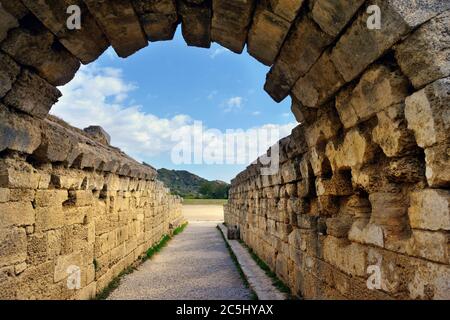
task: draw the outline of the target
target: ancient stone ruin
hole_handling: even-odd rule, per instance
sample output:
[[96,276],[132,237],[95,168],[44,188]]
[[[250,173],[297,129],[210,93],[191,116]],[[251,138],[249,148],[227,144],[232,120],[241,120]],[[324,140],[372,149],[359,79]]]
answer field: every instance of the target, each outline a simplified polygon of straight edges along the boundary
[[[0,299],[84,299],[92,297],[124,269],[134,263],[148,248],[181,222],[180,201],[155,179],[155,169],[136,162],[109,144],[109,136],[99,127],[76,129],[47,114],[61,94],[56,87],[68,83],[81,65],[95,61],[111,44],[120,57],[127,57],[152,42],[172,39],[178,23],[188,45],[208,48],[213,41],[240,54],[246,45],[249,53],[265,65],[271,66],[264,89],[277,101],[292,97],[292,110],[300,124],[289,137],[280,140],[280,171],[271,175],[263,175],[261,162],[251,165],[234,179],[229,201],[225,208],[225,222],[239,226],[241,237],[300,298],[379,299],[450,299],[450,190],[450,77],[450,2],[439,0],[146,0],[15,0],[0,0],[0,258]],[[66,7],[75,4],[81,8],[84,26],[79,30],[68,30]],[[80,266],[82,276],[80,290],[68,290],[66,281],[69,266]],[[380,27],[371,28],[369,22],[378,11],[381,15]]]

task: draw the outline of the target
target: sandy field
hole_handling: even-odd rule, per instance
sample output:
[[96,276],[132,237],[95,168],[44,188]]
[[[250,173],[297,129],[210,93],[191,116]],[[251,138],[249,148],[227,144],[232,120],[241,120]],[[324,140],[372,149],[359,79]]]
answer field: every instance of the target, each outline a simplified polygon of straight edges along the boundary
[[183,205],[183,214],[187,221],[224,221],[223,212],[223,206],[219,205]]

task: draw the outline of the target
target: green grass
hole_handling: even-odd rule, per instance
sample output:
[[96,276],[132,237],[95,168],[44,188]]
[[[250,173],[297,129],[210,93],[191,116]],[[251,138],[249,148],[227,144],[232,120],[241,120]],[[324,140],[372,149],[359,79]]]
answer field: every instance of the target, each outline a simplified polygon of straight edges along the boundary
[[247,278],[240,265],[237,258],[226,240],[225,236],[219,226],[217,226],[217,228],[223,239],[227,249],[233,262],[235,265],[241,278],[242,279],[245,286],[247,288],[251,291],[251,300],[258,300],[258,298],[256,294],[250,286],[250,285]]
[[172,236],[168,235],[164,235],[158,243],[147,250],[146,255],[143,260],[147,260],[151,258],[157,253],[161,251],[168,243],[173,237],[179,234],[185,229],[188,224],[187,222],[182,225],[178,227],[173,231]]
[[184,199],[183,204],[186,205],[222,205],[226,204],[228,200],[226,199]]
[[143,259],[144,261],[150,259],[157,253],[161,251],[167,244],[171,238],[169,235],[164,235],[158,243],[147,250],[146,254]]
[[277,277],[277,276],[263,260],[254,252],[252,248],[248,247],[246,243],[244,241],[240,240],[239,239],[239,243],[245,247],[248,251],[250,254],[252,258],[258,265],[266,274],[267,276],[271,278],[272,282],[272,283],[276,288],[282,292],[287,294],[290,300],[291,299],[293,298],[290,288],[281,280]]
[[[172,236],[168,235],[164,235],[159,242],[155,245],[148,249],[141,261],[141,263],[152,258],[152,257],[163,249],[173,237],[181,233],[187,227],[188,223],[187,222],[182,225],[178,227],[173,231]],[[95,300],[103,300],[107,299],[112,292],[120,285],[121,278],[122,278],[126,275],[130,274],[136,270],[136,266],[130,266],[124,270],[108,284],[108,286],[104,288],[101,292],[96,295]],[[94,259],[94,267],[97,263]],[[137,261],[136,265],[139,263]]]
[[188,222],[187,222],[182,225],[176,228],[173,232],[173,236],[175,236],[179,234],[184,231],[185,227],[186,228],[188,224]]
[[106,300],[109,296],[120,284],[121,278],[131,273],[136,270],[136,266],[130,266],[124,270],[108,284],[108,286],[104,288],[101,292],[96,295],[95,300]]

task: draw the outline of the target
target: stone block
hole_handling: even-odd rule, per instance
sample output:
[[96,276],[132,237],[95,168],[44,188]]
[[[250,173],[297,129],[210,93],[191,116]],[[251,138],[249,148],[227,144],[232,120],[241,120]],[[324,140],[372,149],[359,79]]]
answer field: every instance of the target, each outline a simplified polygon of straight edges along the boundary
[[210,48],[211,42],[211,21],[212,13],[209,1],[199,0],[201,1],[178,0],[177,4],[178,8],[178,12],[181,18],[182,24],[182,33],[186,42],[189,46],[193,46],[206,48]]
[[344,214],[353,216],[355,218],[369,218],[371,211],[371,206],[370,201],[366,198],[356,194],[347,198],[347,200],[341,206],[342,213]]
[[0,203],[4,203],[9,201],[10,195],[10,189],[6,188],[0,188]]
[[336,98],[336,108],[339,114],[341,120],[345,128],[350,128],[361,122],[369,119],[377,113],[387,109],[389,107],[401,103],[407,97],[409,84],[407,79],[398,71],[392,71],[387,67],[383,65],[374,65],[365,72],[355,87],[350,87],[340,92]]
[[338,198],[334,196],[327,195],[317,196],[318,204],[318,213],[322,216],[331,216],[336,215],[339,211],[339,207]]
[[53,279],[54,261],[49,261],[38,265],[27,268],[20,276],[20,281],[16,282],[17,299],[22,300],[52,299],[54,300],[60,297],[67,298],[61,295],[61,288],[56,285],[53,285]]
[[76,300],[91,300],[95,299],[96,295],[96,282],[93,282],[86,286],[87,287],[82,288],[76,292]]
[[324,241],[323,252],[325,261],[330,263],[347,274],[354,276],[359,276],[364,277],[366,274],[366,263],[367,255],[364,249],[361,245],[354,243],[350,243],[345,239],[341,239],[331,236],[327,236]]
[[[109,44],[104,34],[97,24],[93,16],[90,14],[82,0],[63,0],[59,1],[43,0],[24,0],[23,2],[26,6],[58,39],[61,43],[71,54],[79,59],[83,64],[87,64],[95,60],[105,51]],[[69,30],[67,27],[67,17],[68,19],[67,8],[71,5],[76,5],[81,9],[82,25],[82,29]]]
[[138,16],[139,16],[140,22],[147,36],[148,40],[153,41],[171,40],[174,36],[178,22],[178,16],[176,2],[175,0],[154,0],[150,1],[144,0],[133,0],[132,3]]
[[72,80],[80,66],[80,62],[60,44],[55,39],[54,35],[42,27],[37,26],[32,29],[17,28],[11,31],[8,37],[1,45],[1,49],[15,59],[15,61],[22,65],[29,66],[35,69],[39,75],[51,84],[55,86],[60,86],[65,84]]
[[297,100],[293,97],[292,100],[291,106],[291,110],[298,123],[305,125],[313,123],[317,118],[317,110],[316,108],[312,108],[304,107],[301,103],[301,102]]
[[425,180],[425,165],[422,160],[417,158],[417,156],[413,154],[413,155],[405,157],[394,159],[389,162],[389,165],[386,169],[386,176],[388,180],[398,184],[405,183],[416,183]]
[[324,107],[320,109],[317,115],[317,120],[310,124],[305,126],[305,139],[309,147],[313,147],[325,142],[329,140],[337,135],[342,126],[338,116],[334,108],[332,107]]
[[7,105],[36,117],[43,118],[47,115],[52,106],[56,103],[61,96],[61,94],[59,90],[51,85],[39,76],[27,70],[23,70],[12,88],[4,98],[4,103]]
[[293,22],[296,17],[301,7],[304,2],[304,0],[270,0],[270,6],[272,10],[274,13],[288,21]]
[[67,278],[71,274],[71,270],[73,267],[77,267],[81,269],[83,265],[83,258],[81,252],[74,252],[73,254],[67,255],[57,257],[55,264],[54,275],[54,281],[55,283],[63,280]]
[[[303,17],[299,21],[295,22],[281,49],[278,57],[274,65],[271,69],[267,76],[264,88],[275,101],[280,102],[288,95],[291,89],[299,78],[305,75],[308,71],[319,58],[326,47],[331,43],[333,39],[321,30],[312,20],[307,17]],[[306,43],[309,45],[304,45]]]
[[353,191],[351,179],[351,176],[348,175],[341,172],[337,172],[329,179],[317,177],[315,182],[316,188],[316,194],[319,196],[329,195],[334,196],[343,196],[352,195]]
[[425,299],[446,300],[450,299],[450,292],[448,289],[450,286],[450,268],[446,265],[429,262],[413,261],[410,269],[413,270],[413,274],[407,285],[409,296],[412,299]]
[[413,228],[436,231],[443,230],[450,231],[450,193],[448,190],[430,189],[423,190],[412,192],[410,196],[410,205],[408,211],[409,219],[411,227]]
[[415,151],[416,143],[413,135],[407,129],[407,125],[404,116],[404,104],[399,104],[387,108],[386,110],[379,113],[377,115],[378,122],[376,127],[372,130],[373,141],[381,147],[385,155],[389,157],[398,157]]
[[[367,28],[367,23],[371,15],[364,10],[356,19],[341,37],[334,48],[331,55],[331,59],[344,80],[348,82],[353,80],[373,62],[383,55],[385,52],[410,31],[410,28],[396,8],[391,4],[397,0],[388,1],[380,0],[376,0],[367,5],[378,5],[382,13],[382,21],[381,28],[371,30]],[[400,3],[406,1],[396,1]]]
[[436,144],[448,141],[450,134],[450,112],[448,108],[450,101],[450,97],[449,93],[450,87],[450,78],[446,78],[434,82],[423,89],[406,98],[405,114],[408,124],[408,129],[413,131],[418,145],[423,148],[426,148]]
[[85,132],[96,141],[97,141],[107,146],[110,145],[111,138],[109,134],[100,126],[90,126],[82,130]]
[[26,226],[33,225],[35,221],[35,213],[31,202],[8,202],[4,203],[0,203],[0,228],[8,228],[14,226],[20,227],[21,226]]
[[420,230],[412,230],[412,236],[407,246],[406,250],[409,255],[421,257],[425,259],[442,263],[447,264],[449,263],[449,240],[448,235],[442,232],[436,232]]
[[382,13],[382,21],[381,28],[372,30],[368,29],[367,24],[370,14],[365,10],[362,12],[339,40],[331,55],[331,59],[347,83],[355,78],[369,65],[380,57],[397,42],[409,32],[421,24],[442,12],[450,8],[448,2],[437,0],[409,1],[407,0],[376,0],[366,4],[366,6],[373,5],[378,5]]
[[275,60],[286,37],[292,23],[280,17],[269,10],[264,8],[264,5],[259,4],[253,18],[253,22],[248,35],[248,53],[257,59],[257,60],[266,65],[271,66]]
[[59,173],[55,172],[55,173],[51,175],[51,181],[52,185],[59,189],[70,189],[77,190],[81,189],[81,187],[86,176],[82,173],[69,173],[71,172],[63,173]]
[[75,148],[77,139],[78,138],[65,128],[52,122],[47,118],[41,126],[41,136],[42,142],[38,149],[34,153],[35,158],[42,162],[66,162],[69,156]]
[[0,42],[1,42],[7,37],[8,31],[19,26],[17,19],[6,10],[5,10],[1,4],[0,5]]
[[425,149],[425,156],[426,168],[425,173],[429,187],[450,187],[450,172],[448,169],[450,166],[450,144],[447,143],[445,144],[438,145]]
[[40,175],[35,172],[31,166],[22,164],[18,164],[13,162],[7,161],[0,161],[0,187],[11,188],[36,189],[38,188],[40,180]]
[[360,168],[356,167],[352,169],[352,182],[354,189],[359,190],[359,189],[363,190],[368,193],[375,193],[379,192],[396,193],[401,192],[399,185],[391,181],[392,175],[388,170],[386,163],[381,165],[373,162],[373,164],[368,164]]
[[298,167],[297,169],[294,163],[286,163],[282,165],[280,169],[282,178],[284,183],[288,183],[297,181],[298,179],[299,181],[299,176]]
[[212,10],[214,13],[212,19],[212,27],[211,31],[212,41],[216,42],[236,53],[242,53],[244,47],[247,39],[248,30],[252,20],[255,4],[255,0],[214,0],[212,3]]
[[33,202],[36,192],[35,190],[27,189],[6,189],[10,191],[9,194],[9,201],[14,202]]
[[44,233],[36,233],[28,237],[27,258],[27,263],[31,265],[38,265],[56,257],[61,254],[61,235],[60,231],[49,231]]
[[352,225],[350,229],[348,235],[348,239],[352,241],[364,244],[369,244],[381,247],[384,247],[385,243],[384,238],[384,232],[382,227],[374,223],[369,223],[367,219],[357,219]]
[[335,142],[331,141],[327,144],[325,153],[329,160],[333,171],[353,169],[358,168],[372,160],[374,156],[375,149],[369,137],[355,129],[348,131],[344,138],[343,142],[337,146]]
[[148,45],[147,39],[138,19],[130,0],[116,1],[110,1],[84,0],[90,12],[95,18],[97,22],[104,32],[106,36],[118,55],[123,58],[125,58]]
[[35,202],[36,206],[41,207],[62,207],[63,203],[67,200],[68,200],[68,191],[66,190],[38,190],[36,193]]
[[342,0],[317,0],[313,2],[312,16],[316,23],[328,34],[333,37],[337,37],[362,5],[365,0],[352,0],[348,1]]
[[47,252],[49,257],[55,257],[61,254],[62,246],[62,238],[63,240],[62,231],[60,230],[49,230],[51,231],[47,231]]
[[0,231],[0,267],[9,266],[19,263],[25,262],[27,255],[27,238],[26,234],[25,229],[21,228],[10,228],[6,229],[2,228]]
[[369,195],[369,199],[372,205],[372,212],[370,221],[378,225],[382,226],[386,236],[388,237],[399,238],[407,234],[408,230],[407,208],[405,204],[405,200],[402,194],[388,193],[383,193],[373,193]]
[[327,230],[327,234],[331,235],[337,238],[347,238],[350,229],[352,225],[352,217],[350,216],[338,216],[340,217],[331,218],[327,219],[326,222]]
[[41,133],[38,124],[29,117],[22,114],[18,114],[14,112],[10,112],[6,107],[0,104],[0,151],[7,150],[12,150],[26,153],[27,154],[32,154],[39,146],[41,142]]
[[[450,76],[450,47],[449,49],[450,39],[449,27],[450,21],[450,11],[446,11],[427,22],[418,29],[403,42],[396,47],[395,52],[396,59],[404,74],[408,76],[415,88],[420,88],[436,80]],[[449,10],[450,5],[446,4]]]
[[343,79],[340,75],[331,59],[329,53],[325,52],[313,66],[306,75],[300,78],[295,84],[292,90],[292,94],[307,107],[318,107],[322,105],[330,99],[345,83]]
[[62,208],[58,207],[45,207],[41,208],[36,208],[36,222],[35,227],[37,232],[41,231],[45,231],[59,228],[63,227],[65,223],[65,216]]
[[24,6],[22,2],[5,0],[0,0],[0,3],[6,11],[16,18],[20,20],[28,14],[29,14],[29,10]]
[[20,67],[7,55],[1,52],[0,53],[0,69],[2,72],[0,75],[0,97],[2,97],[9,91],[10,91],[20,72]]

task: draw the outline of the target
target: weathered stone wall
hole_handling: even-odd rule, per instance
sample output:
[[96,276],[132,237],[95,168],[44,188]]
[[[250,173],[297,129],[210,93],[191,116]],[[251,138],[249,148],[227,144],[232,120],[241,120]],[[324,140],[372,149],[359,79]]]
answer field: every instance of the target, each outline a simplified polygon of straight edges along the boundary
[[[297,20],[267,78],[266,89],[277,101],[290,94],[293,101],[292,110],[300,124],[290,136],[280,141],[280,169],[277,174],[263,176],[261,160],[250,166],[233,180],[229,201],[225,208],[225,220],[229,225],[239,224],[243,240],[290,286],[294,293],[308,299],[326,298],[343,299],[450,299],[450,112],[450,52],[447,45],[450,40],[448,3],[427,1],[410,2],[392,1],[369,1],[380,5],[384,17],[381,31],[369,31],[366,26],[367,12],[358,9],[364,1],[316,1],[310,2],[312,10]],[[382,278],[377,287],[377,269]]]
[[[153,245],[183,222],[181,214],[181,199],[171,195],[161,182],[155,180],[155,170],[131,160],[118,150],[107,145],[107,139],[101,139],[102,131],[86,130],[96,139],[91,139],[89,134],[69,126],[60,120],[52,117],[42,120],[14,112],[0,104],[1,157],[0,162],[0,299],[88,299],[107,286],[111,280],[127,267],[133,264]],[[74,267],[80,270],[81,281],[79,290],[68,286],[68,278]]]

